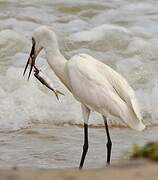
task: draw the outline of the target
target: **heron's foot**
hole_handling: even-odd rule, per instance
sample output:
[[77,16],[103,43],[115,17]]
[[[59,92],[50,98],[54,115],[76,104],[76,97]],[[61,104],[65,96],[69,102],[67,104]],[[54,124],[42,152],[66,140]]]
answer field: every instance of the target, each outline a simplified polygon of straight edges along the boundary
[[106,167],[109,167],[110,166],[110,162],[107,162],[106,165]]

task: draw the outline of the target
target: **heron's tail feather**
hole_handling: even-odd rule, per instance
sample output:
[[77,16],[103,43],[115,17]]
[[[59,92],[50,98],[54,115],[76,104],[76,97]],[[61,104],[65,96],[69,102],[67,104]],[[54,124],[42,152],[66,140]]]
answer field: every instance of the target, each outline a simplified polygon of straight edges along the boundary
[[138,130],[136,131],[141,131],[146,128],[145,127],[145,126],[142,122],[142,121],[137,118],[133,116],[133,118],[131,117],[127,118],[129,117],[126,117],[127,119],[124,118],[124,122],[130,127],[133,129]]
[[[135,112],[135,111],[131,109],[127,109],[126,113],[125,113],[123,118],[123,116],[121,117],[125,120],[124,121],[127,125],[133,129],[140,131],[142,131],[145,127],[144,123],[143,125],[141,114],[139,112],[139,117]],[[138,114],[138,111],[137,112]]]
[[145,126],[141,121],[137,126],[136,130],[141,131],[145,129]]
[[132,97],[131,101],[131,105],[135,114],[139,120],[142,120],[142,117],[140,112],[138,103],[136,97],[134,97],[136,96]]
[[130,100],[130,109],[127,110],[128,120],[128,122],[126,122],[130,127],[136,130],[141,131],[145,128],[145,126],[142,121],[142,114],[141,116],[139,105],[134,92],[132,89]]

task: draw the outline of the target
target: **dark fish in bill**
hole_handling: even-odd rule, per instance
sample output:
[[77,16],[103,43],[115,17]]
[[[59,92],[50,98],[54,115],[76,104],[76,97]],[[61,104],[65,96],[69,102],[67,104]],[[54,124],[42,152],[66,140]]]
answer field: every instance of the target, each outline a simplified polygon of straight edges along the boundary
[[48,88],[53,91],[57,99],[59,100],[59,94],[61,95],[65,95],[63,93],[57,90],[55,90],[53,85],[50,79],[45,75],[44,74],[44,73],[35,66],[34,67],[34,76],[44,85]]

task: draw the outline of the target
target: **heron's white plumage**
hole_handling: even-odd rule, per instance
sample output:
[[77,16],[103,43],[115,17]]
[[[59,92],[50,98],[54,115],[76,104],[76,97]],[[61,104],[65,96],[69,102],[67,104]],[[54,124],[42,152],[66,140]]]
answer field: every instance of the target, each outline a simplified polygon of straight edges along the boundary
[[134,92],[125,79],[111,68],[108,66],[90,56],[86,54],[81,54],[73,56],[67,63],[68,74],[72,90],[72,92],[77,99],[91,109],[100,113],[106,116],[112,115],[118,117],[124,121],[128,125],[132,128],[137,130],[141,130],[145,127],[142,122],[142,118],[139,109],[136,97]]
[[39,53],[40,49],[44,49],[46,53],[47,60],[49,64],[55,73],[59,78],[66,86],[72,93],[76,99],[82,103],[83,115],[87,114],[84,118],[88,123],[89,110],[93,110],[100,113],[105,116],[114,116],[119,118],[125,122],[129,126],[134,129],[139,130],[143,130],[145,127],[143,123],[142,124],[142,119],[135,94],[133,90],[129,85],[125,79],[111,68],[103,63],[87,54],[79,54],[74,56],[68,61],[63,57],[59,50],[57,40],[55,33],[46,27],[40,27],[35,31],[33,36],[36,41],[35,51]]

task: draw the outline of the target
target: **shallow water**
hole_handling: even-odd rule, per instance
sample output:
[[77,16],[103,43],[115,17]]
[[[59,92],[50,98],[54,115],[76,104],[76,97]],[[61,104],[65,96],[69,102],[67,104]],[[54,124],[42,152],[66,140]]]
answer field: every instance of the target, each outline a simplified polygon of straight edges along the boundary
[[[74,127],[51,126],[46,124],[39,125],[35,125],[30,128],[8,133],[0,132],[0,168],[17,166],[18,167],[58,168],[63,168],[78,167],[82,151],[83,139],[83,132],[82,128]],[[158,135],[158,127],[151,127],[140,133],[126,128],[110,128],[112,143],[113,141],[112,154],[112,159],[111,163],[113,164],[117,162],[122,159],[128,159],[127,153],[134,144],[142,145],[147,142],[156,140]],[[85,162],[85,168],[105,167],[106,163],[106,139],[105,130],[102,128],[89,128],[89,150]]]
[[[41,25],[48,25],[55,30],[59,38],[60,49],[67,59],[78,52],[85,52],[97,58],[103,62],[109,65],[124,76],[129,82],[134,89],[139,100],[144,123],[151,126],[141,134],[128,129],[111,128],[111,133],[114,141],[113,154],[112,158],[114,162],[118,160],[122,152],[130,147],[135,143],[143,145],[146,141],[156,139],[157,134],[158,114],[158,76],[157,72],[158,66],[158,2],[154,0],[143,0],[139,1],[121,0],[86,0],[82,1],[74,0],[26,0],[1,0],[0,3],[0,133],[0,167],[6,167],[16,165],[16,166],[60,168],[65,167],[75,167],[78,165],[82,148],[82,130],[75,126],[83,123],[79,104],[59,81],[54,75],[46,62],[44,53],[41,54],[37,61],[37,66],[43,70],[52,80],[56,88],[57,88],[65,94],[58,102],[51,92],[39,84],[33,76],[29,82],[21,76],[31,47],[31,36],[34,29]],[[90,142],[91,146],[86,162],[86,167],[100,167],[105,165],[105,156],[106,154],[104,129],[98,129],[92,128],[90,134]],[[89,124],[92,126],[102,126],[102,120],[98,114],[92,113]],[[114,119],[110,119],[109,124],[118,127],[123,123]]]

